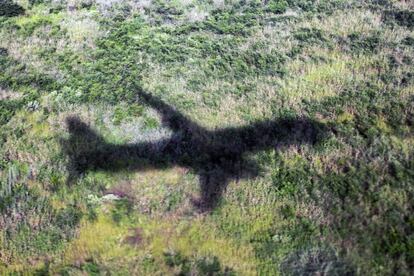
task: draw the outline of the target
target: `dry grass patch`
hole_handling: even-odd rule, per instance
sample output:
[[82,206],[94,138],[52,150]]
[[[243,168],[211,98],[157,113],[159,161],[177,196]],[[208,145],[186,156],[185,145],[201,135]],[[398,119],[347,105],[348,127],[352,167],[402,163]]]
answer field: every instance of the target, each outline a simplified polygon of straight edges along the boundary
[[340,36],[345,37],[350,34],[355,33],[369,33],[375,30],[380,30],[382,26],[381,14],[372,11],[366,10],[350,10],[346,11],[336,11],[331,15],[327,17],[314,17],[309,21],[303,21],[297,26],[300,28],[316,28],[321,30],[327,34],[335,34]]
[[9,89],[5,89],[0,87],[0,100],[10,100],[17,99],[21,97],[21,94],[18,93],[10,90]]

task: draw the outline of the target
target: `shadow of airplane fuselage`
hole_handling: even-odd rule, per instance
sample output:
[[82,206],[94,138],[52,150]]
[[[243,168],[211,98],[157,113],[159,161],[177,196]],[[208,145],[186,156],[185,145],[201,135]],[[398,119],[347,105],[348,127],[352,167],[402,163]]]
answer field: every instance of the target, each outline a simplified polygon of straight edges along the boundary
[[278,148],[294,144],[313,143],[318,141],[324,128],[323,124],[307,119],[287,119],[260,121],[246,126],[221,129],[213,131],[201,127],[158,98],[140,90],[138,94],[140,99],[160,113],[163,125],[171,129],[174,133],[170,138],[157,141],[122,145],[117,145],[108,143],[87,125],[75,117],[67,117],[67,123],[70,136],[68,140],[62,140],[62,147],[70,159],[68,182],[75,182],[79,176],[87,172],[100,170],[113,172],[121,170],[132,170],[163,169],[173,166],[178,166],[188,168],[200,177],[201,193],[200,199],[195,203],[201,210],[209,210],[215,207],[229,181],[233,179],[257,177],[260,171],[257,164],[246,158],[247,154],[272,148]]

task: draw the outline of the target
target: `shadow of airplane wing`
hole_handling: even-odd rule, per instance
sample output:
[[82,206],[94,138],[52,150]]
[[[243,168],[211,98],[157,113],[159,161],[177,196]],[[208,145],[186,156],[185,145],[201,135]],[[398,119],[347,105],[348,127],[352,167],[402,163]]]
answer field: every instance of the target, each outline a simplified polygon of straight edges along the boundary
[[304,118],[281,119],[277,120],[260,121],[241,127],[232,127],[214,131],[209,131],[209,149],[210,159],[197,167],[200,177],[200,183],[201,197],[193,203],[203,211],[208,211],[216,207],[221,197],[229,182],[233,180],[254,178],[258,176],[261,170],[259,166],[255,161],[248,159],[248,154],[267,149],[279,149],[283,147],[291,145],[312,144],[316,143],[323,137],[326,130],[325,125],[313,120]]
[[326,132],[326,126],[318,121],[305,118],[293,118],[291,119],[285,119],[258,121],[248,125],[240,127],[232,127],[209,132],[209,136],[213,144],[216,151],[223,155],[225,153],[237,156],[249,152],[254,152],[271,148],[276,148],[282,145],[297,144],[313,144],[320,140]]
[[140,89],[137,93],[139,98],[143,100],[145,104],[157,110],[160,114],[162,118],[162,124],[169,128],[175,132],[184,131],[188,131],[195,134],[205,132],[206,130],[190,119],[178,111],[173,107],[169,105],[163,101],[158,97],[146,92]]

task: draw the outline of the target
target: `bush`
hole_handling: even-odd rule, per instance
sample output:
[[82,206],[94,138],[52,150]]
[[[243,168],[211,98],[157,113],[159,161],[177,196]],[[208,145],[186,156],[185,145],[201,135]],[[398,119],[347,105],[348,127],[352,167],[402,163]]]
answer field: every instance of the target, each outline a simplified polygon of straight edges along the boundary
[[388,10],[384,11],[383,16],[385,22],[391,24],[396,23],[397,25],[404,26],[409,28],[413,28],[414,26],[414,11],[410,10],[398,10],[392,9],[394,10]]
[[285,12],[288,6],[288,5],[287,1],[276,0],[272,0],[268,2],[266,9],[266,11],[270,11],[268,12],[279,14]]
[[300,41],[302,45],[303,44],[307,44],[309,45],[316,44],[322,44],[327,42],[328,41],[326,37],[322,31],[318,29],[312,28],[301,28],[294,34],[294,38]]
[[42,4],[46,2],[50,2],[50,0],[29,0],[29,5],[31,6],[39,4]]
[[363,52],[372,53],[379,49],[381,42],[380,34],[378,33],[371,34],[367,36],[359,33],[353,33],[349,35],[348,36],[348,42],[352,51],[359,52]]
[[11,17],[12,17],[24,14],[25,12],[24,8],[17,4],[12,2],[11,0],[0,0],[0,16]]
[[164,260],[166,265],[178,271],[178,275],[215,275],[230,276],[235,274],[231,268],[227,267],[223,268],[219,260],[216,256],[208,257],[203,257],[195,259],[191,259],[183,255],[179,252],[172,251],[164,252]]
[[0,125],[4,125],[13,117],[17,110],[18,110],[24,106],[26,106],[25,105],[24,101],[20,100],[0,100]]
[[8,50],[4,48],[0,47],[0,56],[7,56],[8,54]]
[[408,36],[401,42],[404,44],[408,46],[414,46],[414,37]]

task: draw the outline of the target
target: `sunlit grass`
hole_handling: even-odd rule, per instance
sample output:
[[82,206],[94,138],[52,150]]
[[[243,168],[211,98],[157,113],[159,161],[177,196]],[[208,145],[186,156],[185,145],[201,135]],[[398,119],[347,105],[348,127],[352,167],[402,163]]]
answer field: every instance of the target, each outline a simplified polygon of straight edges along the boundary
[[310,52],[323,60],[318,62],[296,60],[289,65],[290,71],[290,77],[283,85],[282,93],[288,97],[293,105],[303,99],[310,100],[322,100],[329,97],[340,96],[341,91],[348,86],[364,80],[365,76],[368,78],[375,65],[373,58],[367,57],[354,57],[335,51],[328,51],[315,48]]

